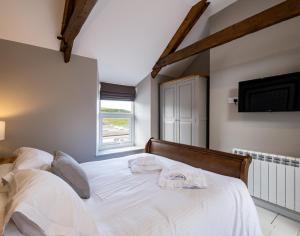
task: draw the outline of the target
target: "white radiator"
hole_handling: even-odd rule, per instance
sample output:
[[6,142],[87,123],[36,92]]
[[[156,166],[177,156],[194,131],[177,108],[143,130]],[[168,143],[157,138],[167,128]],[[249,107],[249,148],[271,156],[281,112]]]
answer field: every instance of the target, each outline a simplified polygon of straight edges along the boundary
[[300,163],[300,158],[290,157],[244,150],[235,148],[233,149],[233,153],[241,155],[250,155],[252,158],[252,162],[249,168],[248,181],[248,188],[251,195],[255,197],[294,211],[300,212]]

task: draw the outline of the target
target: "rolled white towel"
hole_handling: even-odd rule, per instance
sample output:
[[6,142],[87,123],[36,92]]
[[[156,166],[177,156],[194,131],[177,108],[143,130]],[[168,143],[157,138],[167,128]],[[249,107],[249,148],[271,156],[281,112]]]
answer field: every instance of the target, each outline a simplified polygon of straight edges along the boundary
[[160,171],[163,169],[163,165],[160,161],[159,159],[158,159],[154,156],[145,154],[145,156],[137,157],[139,158],[129,160],[128,163],[128,167],[131,169],[132,173],[147,173],[155,171]]
[[207,185],[206,178],[202,170],[188,165],[182,164],[176,164],[168,167],[163,168],[162,172],[160,173],[159,182],[159,186],[166,189],[188,188],[198,188],[196,189],[203,188],[207,188]]

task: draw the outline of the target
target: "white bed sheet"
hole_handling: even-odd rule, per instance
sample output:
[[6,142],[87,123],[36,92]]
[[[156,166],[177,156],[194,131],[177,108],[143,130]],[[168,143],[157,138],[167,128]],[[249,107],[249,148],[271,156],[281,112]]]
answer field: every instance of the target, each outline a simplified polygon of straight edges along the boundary
[[[138,154],[131,156],[110,160],[80,164],[86,171],[91,184],[92,193],[91,198],[85,201],[87,207],[97,221],[97,225],[103,236],[180,236],[262,236],[256,209],[245,185],[241,180],[205,171],[209,188],[205,189],[163,190],[159,188],[157,184],[159,173],[149,174],[132,174],[128,167],[128,160],[138,156]],[[23,236],[18,231],[13,223],[10,223],[5,232],[5,236]],[[174,161],[161,157],[158,157],[166,164],[173,163]]]
[[[159,173],[149,174],[132,174],[128,166],[128,160],[137,157],[139,154],[117,159],[96,162],[84,163],[82,166],[86,172],[90,181],[92,191],[91,198],[85,201],[89,210],[93,215],[97,222],[98,227],[103,236],[156,236],[160,235],[167,236],[243,236],[262,236],[256,209],[247,189],[244,183],[239,179],[228,177],[205,171],[208,185],[208,189],[194,189],[166,190],[160,189],[157,183],[158,181]],[[167,164],[175,161],[161,157],[157,157]]]

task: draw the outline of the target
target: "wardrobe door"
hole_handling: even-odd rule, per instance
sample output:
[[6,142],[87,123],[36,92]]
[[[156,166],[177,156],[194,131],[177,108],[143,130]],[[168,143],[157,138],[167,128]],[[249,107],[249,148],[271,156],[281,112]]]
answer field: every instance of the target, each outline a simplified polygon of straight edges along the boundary
[[190,79],[188,80],[184,80],[177,83],[177,102],[178,100],[177,107],[178,107],[177,112],[177,116],[178,130],[177,134],[178,142],[183,144],[192,145],[193,143],[193,134],[194,124],[193,119],[194,99],[194,79]]
[[162,123],[161,129],[162,139],[167,141],[176,142],[177,142],[176,133],[176,83],[166,83],[161,86],[161,125]]

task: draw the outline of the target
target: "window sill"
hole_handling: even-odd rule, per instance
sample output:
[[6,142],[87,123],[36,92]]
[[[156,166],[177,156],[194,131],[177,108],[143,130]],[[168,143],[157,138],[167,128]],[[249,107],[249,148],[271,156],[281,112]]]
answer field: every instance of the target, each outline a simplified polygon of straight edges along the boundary
[[120,157],[128,155],[137,154],[135,153],[140,153],[144,152],[144,147],[138,146],[133,146],[131,147],[127,147],[111,149],[99,150],[97,153],[96,158],[99,159],[107,159]]

